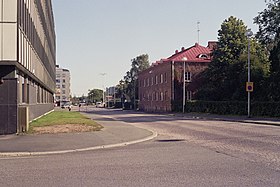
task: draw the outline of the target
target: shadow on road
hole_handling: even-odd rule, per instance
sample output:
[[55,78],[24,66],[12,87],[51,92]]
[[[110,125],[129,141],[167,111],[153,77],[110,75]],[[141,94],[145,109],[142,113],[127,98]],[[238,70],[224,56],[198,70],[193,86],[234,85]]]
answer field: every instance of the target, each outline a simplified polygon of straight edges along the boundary
[[205,119],[201,119],[191,116],[175,116],[171,114],[165,113],[147,113],[136,111],[127,110],[115,109],[96,109],[92,109],[87,111],[83,111],[84,113],[89,114],[94,114],[102,116],[111,116],[109,117],[99,117],[95,118],[96,120],[109,121],[122,121],[130,123],[152,122],[168,121],[181,120],[186,120],[184,121],[191,120],[195,120],[206,121]]

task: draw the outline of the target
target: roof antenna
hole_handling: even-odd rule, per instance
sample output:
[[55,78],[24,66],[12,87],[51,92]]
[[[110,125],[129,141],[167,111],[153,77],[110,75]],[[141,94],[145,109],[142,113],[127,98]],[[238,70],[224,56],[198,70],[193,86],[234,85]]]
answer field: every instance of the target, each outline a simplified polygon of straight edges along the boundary
[[197,22],[197,26],[198,40],[198,45],[200,42],[200,21]]

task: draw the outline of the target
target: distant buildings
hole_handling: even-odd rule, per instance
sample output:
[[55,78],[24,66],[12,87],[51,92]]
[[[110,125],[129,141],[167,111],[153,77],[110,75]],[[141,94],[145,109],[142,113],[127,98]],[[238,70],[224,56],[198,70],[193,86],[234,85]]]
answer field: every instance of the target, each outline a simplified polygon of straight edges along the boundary
[[54,20],[51,0],[43,1],[9,0],[2,0],[0,3],[0,134],[9,134],[22,131],[30,120],[34,119],[52,110],[54,105],[55,79],[56,47],[54,24]]
[[201,82],[199,79],[199,74],[206,69],[211,61],[211,53],[217,42],[209,42],[207,47],[203,47],[196,43],[195,45],[187,49],[182,48],[181,51],[176,50],[174,54],[167,59],[163,59],[155,63],[149,68],[141,72],[138,77],[139,83],[139,109],[144,111],[157,112],[163,112],[172,111],[175,107],[183,109],[183,99],[185,96],[185,101],[189,101],[193,99],[193,97],[197,90],[201,86]]
[[55,102],[59,105],[60,105],[66,102],[70,102],[71,97],[70,82],[70,72],[68,69],[60,68],[57,64],[56,69],[56,87],[55,98]]

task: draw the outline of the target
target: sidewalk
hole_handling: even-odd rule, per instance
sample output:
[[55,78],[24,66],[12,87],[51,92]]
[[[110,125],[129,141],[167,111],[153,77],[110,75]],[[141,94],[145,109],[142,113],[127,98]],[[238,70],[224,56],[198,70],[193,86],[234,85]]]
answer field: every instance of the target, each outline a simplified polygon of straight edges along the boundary
[[0,156],[25,156],[34,155],[55,154],[62,153],[75,152],[99,149],[111,147],[123,146],[148,140],[154,138],[156,135],[156,133],[129,125],[124,125],[120,124],[116,125],[111,122],[110,125],[102,124],[105,128],[97,132],[75,133],[45,134],[41,135],[14,135],[0,136]]

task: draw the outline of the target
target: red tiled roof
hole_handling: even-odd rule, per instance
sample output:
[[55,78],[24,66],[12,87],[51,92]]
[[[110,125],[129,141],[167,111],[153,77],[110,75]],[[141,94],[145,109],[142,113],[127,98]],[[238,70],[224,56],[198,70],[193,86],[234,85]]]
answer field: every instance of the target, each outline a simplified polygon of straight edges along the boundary
[[195,45],[187,49],[182,48],[182,49],[180,52],[176,51],[175,54],[166,59],[173,61],[178,61],[195,62],[209,62],[211,61],[211,57],[210,55],[212,51],[212,49],[211,48],[202,46],[196,43]]

